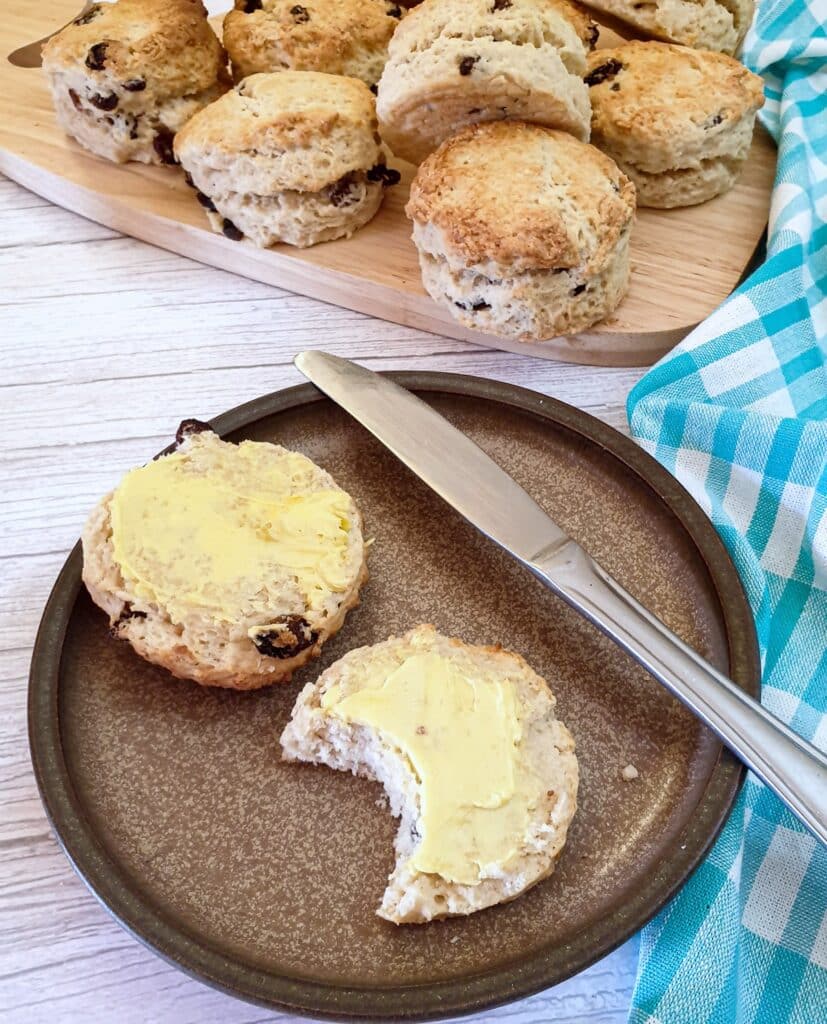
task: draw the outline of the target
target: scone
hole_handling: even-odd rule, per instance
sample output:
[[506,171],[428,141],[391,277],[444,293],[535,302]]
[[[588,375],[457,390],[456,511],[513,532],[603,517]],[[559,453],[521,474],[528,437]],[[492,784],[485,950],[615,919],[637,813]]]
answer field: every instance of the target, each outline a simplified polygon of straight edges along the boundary
[[172,138],[191,116],[221,95],[230,85],[223,48],[209,25],[201,0],[119,0],[97,5],[47,41],[43,48],[43,68],[47,75],[58,120],[62,128],[88,150],[115,162],[137,161],[152,164],[174,163]]
[[382,137],[396,156],[417,164],[447,138],[467,124],[509,118],[542,124],[564,130],[586,141],[589,137],[590,113],[588,91],[581,80],[586,71],[586,55],[597,39],[597,28],[578,6],[565,0],[424,0],[403,19],[390,42],[388,61],[379,83],[377,109]]
[[357,78],[375,88],[387,58],[388,43],[404,11],[395,0],[306,0],[300,5],[291,0],[235,0],[235,7],[224,18],[223,40],[231,60],[236,81],[254,73],[287,70],[317,71]]
[[175,154],[192,181],[214,229],[238,241],[245,236],[263,248],[281,241],[302,247],[351,235],[373,217],[381,204],[384,187],[399,180],[399,173],[387,168],[376,125],[374,99],[367,86],[360,80],[314,72],[289,71],[252,75],[212,105],[197,114],[175,138]]
[[752,22],[755,10],[755,0],[645,0],[582,0],[586,5],[594,10],[610,14],[649,35],[661,40],[703,49],[733,54],[737,50]]
[[423,283],[430,296],[468,328],[524,341],[539,341],[580,331],[614,311],[626,291],[629,275],[629,243],[635,208],[634,186],[607,155],[561,131],[515,122],[494,122],[468,127],[447,141],[420,166],[412,184],[406,212],[413,222],[413,239],[418,251]]
[[587,81],[592,95],[592,142],[614,159],[636,186],[638,205],[663,208],[687,206],[703,202],[730,189],[735,182],[750,149],[756,113],[764,102],[762,80],[728,55],[661,43],[635,41],[591,55]]
[[418,923],[469,913],[513,899],[552,873],[577,805],[578,767],[571,734],[555,716],[555,699],[546,682],[519,656],[496,647],[471,646],[438,633],[424,624],[399,637],[349,652],[301,691],[281,740],[284,760],[321,764],[383,783],[394,815],[401,819],[395,842],[396,863],[377,914],[397,924]]
[[245,441],[238,445],[223,442],[204,424],[185,420],[175,449],[132,471],[93,509],[83,532],[83,579],[94,602],[108,614],[114,636],[128,641],[139,655],[179,676],[207,685],[247,690],[289,680],[292,672],[319,653],[323,643],[340,629],[348,610],[358,603],[359,590],[367,575],[360,515],[351,497],[324,471],[306,457],[273,444]]

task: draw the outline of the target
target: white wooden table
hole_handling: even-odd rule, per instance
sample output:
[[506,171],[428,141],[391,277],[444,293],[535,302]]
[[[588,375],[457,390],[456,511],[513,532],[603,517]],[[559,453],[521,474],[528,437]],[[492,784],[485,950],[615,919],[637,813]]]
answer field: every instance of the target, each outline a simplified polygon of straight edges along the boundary
[[[77,537],[87,510],[125,471],[165,445],[182,417],[206,417],[301,379],[290,363],[295,351],[312,346],[359,359],[371,367],[444,369],[511,381],[563,399],[626,431],[625,397],[643,371],[585,368],[496,352],[379,321],[213,270],[132,240],[55,207],[11,182],[0,179],[0,644],[0,1021],[21,1024],[112,1021],[121,1024],[246,1024],[287,1018],[233,1000],[179,974],[121,930],[72,872],[45,819],[30,766],[26,735],[26,682],[30,652],[42,608],[58,570]],[[568,983],[526,1001],[481,1016],[527,1024],[620,1024],[625,1021],[636,956],[634,941]]]

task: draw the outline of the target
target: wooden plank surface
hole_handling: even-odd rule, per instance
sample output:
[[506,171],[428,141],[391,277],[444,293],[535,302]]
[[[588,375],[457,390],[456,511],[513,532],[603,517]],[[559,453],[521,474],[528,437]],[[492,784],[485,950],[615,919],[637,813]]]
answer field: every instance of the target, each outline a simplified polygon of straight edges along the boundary
[[[358,358],[374,368],[440,368],[511,381],[555,395],[625,430],[624,398],[642,371],[581,367],[481,349],[470,344],[386,323],[218,271],[129,239],[55,207],[10,182],[0,179],[0,596],[0,934],[0,1023],[5,1024],[250,1024],[291,1018],[242,1004],[178,973],[114,924],[74,874],[45,820],[31,771],[26,736],[26,678],[32,642],[48,591],[92,504],[127,469],[160,448],[183,416],[207,416],[300,379],[289,363],[296,350],[311,345]],[[632,942],[561,987],[476,1018],[522,1024],[623,1024],[633,977],[636,947]]]
[[[718,305],[735,286],[766,225],[775,161],[774,144],[759,130],[740,183],[729,193],[698,207],[679,210],[640,210],[632,241],[633,276],[629,293],[613,316],[583,334],[530,346],[468,331],[428,298],[422,286],[408,222],[402,213],[412,168],[401,164],[404,184],[390,190],[378,217],[351,238],[298,251],[286,245],[263,251],[247,242],[238,243],[209,232],[205,216],[178,170],[131,164],[118,166],[101,161],[66,137],[56,126],[44,78],[39,69],[20,69],[0,59],[0,171],[56,203],[116,229],[213,266],[392,321],[476,343],[550,358],[602,365],[644,365],[655,360]],[[0,56],[53,30],[78,12],[80,0],[53,0],[48,4],[6,0],[0,30]],[[229,7],[227,0],[214,0],[208,6],[213,13]],[[606,28],[600,46],[620,38]]]

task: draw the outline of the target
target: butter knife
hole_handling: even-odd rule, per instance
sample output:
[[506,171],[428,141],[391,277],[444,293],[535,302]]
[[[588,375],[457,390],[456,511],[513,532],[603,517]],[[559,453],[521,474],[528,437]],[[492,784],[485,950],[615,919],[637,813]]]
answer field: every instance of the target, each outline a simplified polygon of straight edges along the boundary
[[316,351],[304,351],[295,358],[295,365],[316,386],[350,414],[461,515],[620,646],[702,720],[753,772],[761,778],[820,841],[827,846],[827,757],[796,734],[702,658],[637,601],[551,519],[529,495],[475,443],[419,398],[390,380],[345,359]]

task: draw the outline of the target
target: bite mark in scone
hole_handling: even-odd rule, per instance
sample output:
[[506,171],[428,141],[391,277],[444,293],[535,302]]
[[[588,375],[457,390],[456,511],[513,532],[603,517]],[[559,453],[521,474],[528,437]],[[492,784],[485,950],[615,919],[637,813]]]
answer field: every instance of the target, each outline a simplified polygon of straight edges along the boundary
[[135,161],[157,164],[172,163],[172,137],[192,115],[225,92],[230,85],[225,52],[210,26],[201,0],[119,0],[95,7],[51,38],[43,47],[43,68],[47,76],[58,120],[64,130],[92,152],[115,162]]
[[281,739],[284,760],[321,764],[382,782],[393,814],[401,819],[395,841],[396,863],[377,914],[395,924],[420,923],[448,916],[463,915],[513,899],[552,873],[576,808],[578,769],[571,734],[555,716],[555,699],[544,680],[520,657],[497,647],[477,647],[440,635],[432,626],[422,625],[401,636],[349,652],[300,693]]
[[246,441],[236,445],[221,441],[205,424],[190,419],[179,428],[175,446],[150,463],[132,471],[92,511],[83,533],[83,579],[94,601],[108,613],[113,637],[128,640],[137,653],[180,677],[211,685],[246,690],[288,680],[296,669],[318,655],[323,644],[339,630],[349,609],[358,604],[360,588],[367,576],[361,518],[352,498],[324,471],[304,456],[272,444]]

